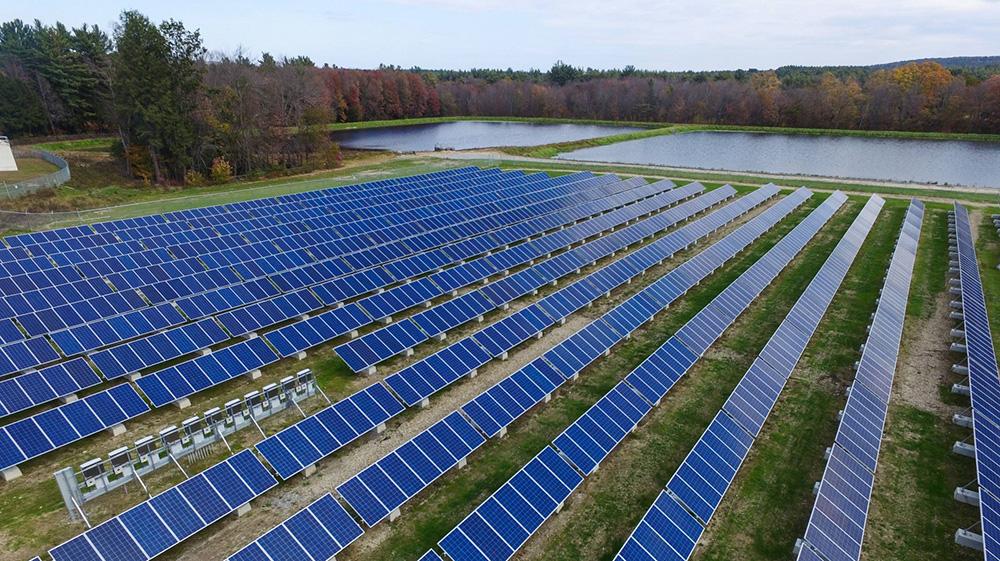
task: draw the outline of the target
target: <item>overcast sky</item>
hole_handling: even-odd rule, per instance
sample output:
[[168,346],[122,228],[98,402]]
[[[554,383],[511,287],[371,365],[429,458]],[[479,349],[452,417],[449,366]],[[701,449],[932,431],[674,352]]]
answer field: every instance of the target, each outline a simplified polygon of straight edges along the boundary
[[0,20],[20,19],[71,24],[95,23],[109,31],[122,9],[138,9],[157,21],[172,17],[200,30],[208,50],[230,52],[241,47],[256,58],[263,50],[279,56],[307,55],[318,64],[368,68],[384,63],[409,67],[466,69],[473,67],[546,69],[558,59],[580,67],[619,68],[630,64],[645,69],[684,70],[771,68],[784,65],[860,65],[915,58],[972,55],[1000,55],[1000,0],[780,0],[765,2],[749,0],[399,0],[311,0],[294,2],[246,0],[169,0],[124,2],[111,0],[1,0]]

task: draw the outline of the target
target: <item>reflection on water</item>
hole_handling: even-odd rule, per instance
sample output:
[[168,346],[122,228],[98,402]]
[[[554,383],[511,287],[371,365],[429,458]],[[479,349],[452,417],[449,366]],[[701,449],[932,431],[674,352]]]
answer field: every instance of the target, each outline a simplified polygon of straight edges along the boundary
[[824,136],[817,136],[730,132],[693,132],[648,138],[573,151],[558,156],[566,159],[639,164],[649,164],[721,170],[809,175],[905,182],[932,183],[1000,188],[1000,143]]
[[396,152],[429,151],[436,149],[466,149],[502,146],[533,146],[601,137],[639,130],[631,127],[572,124],[540,124],[513,122],[458,121],[444,123],[354,130],[334,133],[332,138],[346,148],[391,150]]

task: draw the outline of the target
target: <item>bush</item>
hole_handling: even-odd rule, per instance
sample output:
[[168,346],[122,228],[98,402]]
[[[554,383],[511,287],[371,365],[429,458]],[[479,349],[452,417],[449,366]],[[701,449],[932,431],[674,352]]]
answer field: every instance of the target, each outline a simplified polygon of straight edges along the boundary
[[210,177],[213,183],[224,183],[230,180],[233,176],[233,172],[232,167],[228,161],[223,157],[216,157],[212,162],[210,170]]
[[205,177],[195,169],[189,169],[185,174],[184,179],[184,183],[189,186],[201,186],[205,184]]

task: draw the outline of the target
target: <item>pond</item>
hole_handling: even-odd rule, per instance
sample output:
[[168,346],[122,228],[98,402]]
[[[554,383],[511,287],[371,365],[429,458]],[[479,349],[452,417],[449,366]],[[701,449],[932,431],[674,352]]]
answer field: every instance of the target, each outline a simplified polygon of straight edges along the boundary
[[522,122],[482,121],[457,121],[433,124],[363,129],[335,132],[332,138],[345,148],[390,150],[395,152],[430,151],[437,149],[469,149],[502,146],[533,146],[601,137],[640,130],[632,127],[579,124],[538,124]]
[[803,135],[731,132],[692,132],[654,137],[577,150],[559,155],[562,159],[635,164],[648,164],[700,169],[818,176],[903,182],[933,183],[966,186],[1000,188],[1000,143]]

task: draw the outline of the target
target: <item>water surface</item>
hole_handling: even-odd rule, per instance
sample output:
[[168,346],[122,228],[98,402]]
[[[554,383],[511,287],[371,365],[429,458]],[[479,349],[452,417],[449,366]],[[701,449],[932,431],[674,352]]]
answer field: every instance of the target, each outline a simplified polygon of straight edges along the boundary
[[387,150],[399,152],[420,151],[429,151],[437,149],[470,149],[503,146],[533,146],[601,137],[641,130],[633,127],[580,124],[540,124],[519,122],[470,121],[458,121],[432,124],[363,129],[335,132],[332,138],[346,148]]
[[559,155],[560,158],[602,162],[661,165],[702,169],[820,176],[902,182],[912,182],[1000,188],[1000,143],[926,140],[731,132],[693,132],[654,137],[577,150]]

